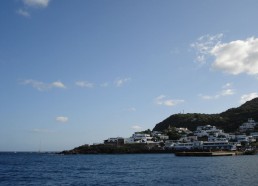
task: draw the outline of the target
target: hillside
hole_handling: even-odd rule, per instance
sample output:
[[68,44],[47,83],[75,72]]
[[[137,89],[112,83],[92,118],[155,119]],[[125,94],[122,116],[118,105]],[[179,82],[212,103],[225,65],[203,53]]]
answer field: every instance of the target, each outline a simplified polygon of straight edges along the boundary
[[217,126],[219,128],[223,129],[227,132],[232,132],[236,130],[243,122],[247,121],[248,118],[252,118],[256,121],[258,121],[258,98],[254,98],[253,100],[247,102],[239,107],[235,108],[228,109],[228,110],[219,114],[204,114],[196,113],[180,114],[176,114],[172,115],[163,121],[157,124],[156,125],[153,129],[154,130],[161,131],[168,128],[169,126],[178,127],[186,127],[191,130],[195,130],[197,126],[204,125],[208,125],[208,124]]

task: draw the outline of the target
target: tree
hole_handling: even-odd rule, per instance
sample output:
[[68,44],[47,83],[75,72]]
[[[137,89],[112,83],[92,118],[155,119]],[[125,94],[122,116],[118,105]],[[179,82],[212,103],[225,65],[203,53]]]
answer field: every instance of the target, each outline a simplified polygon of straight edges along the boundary
[[169,135],[169,140],[177,140],[182,136],[177,132],[175,127],[171,127],[169,131],[167,133],[168,137]]
[[151,131],[152,130],[148,129],[147,130],[139,132],[136,133],[143,134],[150,134],[151,136]]

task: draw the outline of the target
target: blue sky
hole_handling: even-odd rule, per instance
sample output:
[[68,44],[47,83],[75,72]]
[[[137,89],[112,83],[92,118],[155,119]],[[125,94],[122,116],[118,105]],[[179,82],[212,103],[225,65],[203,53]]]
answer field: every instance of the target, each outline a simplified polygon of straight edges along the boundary
[[239,106],[246,101],[258,96],[258,39],[257,12],[258,2],[254,0],[241,1],[236,0],[220,1],[202,0],[192,1],[182,0],[178,1],[162,0],[74,0],[1,0],[0,5],[0,81],[1,85],[0,98],[0,151],[15,151],[60,150],[69,149],[84,144],[98,143],[109,137],[128,137],[135,131],[151,128],[172,114],[182,112],[219,113],[229,108]]

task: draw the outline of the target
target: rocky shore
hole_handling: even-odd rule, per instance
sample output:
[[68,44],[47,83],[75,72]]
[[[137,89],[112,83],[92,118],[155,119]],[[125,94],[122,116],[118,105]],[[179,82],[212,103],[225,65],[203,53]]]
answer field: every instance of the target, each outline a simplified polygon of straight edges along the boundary
[[66,155],[75,154],[130,154],[149,153],[170,153],[174,151],[170,150],[165,150],[162,148],[147,144],[127,144],[119,146],[111,145],[99,144],[101,145],[83,145],[78,147],[71,150],[63,151],[58,154],[62,154]]
[[127,144],[119,146],[114,145],[110,145],[101,144],[97,145],[83,145],[75,148],[71,150],[67,150],[57,153],[59,154],[66,155],[87,154],[140,154],[161,153],[176,153],[180,152],[187,153],[196,153],[199,155],[200,153],[204,153],[206,155],[205,153],[221,153],[223,152],[228,154],[241,155],[253,155],[257,153],[257,151],[256,150],[246,151],[218,151],[212,150],[214,151],[206,150],[207,151],[202,150],[198,150],[180,151],[176,151],[172,149],[166,149],[151,145],[147,144]]

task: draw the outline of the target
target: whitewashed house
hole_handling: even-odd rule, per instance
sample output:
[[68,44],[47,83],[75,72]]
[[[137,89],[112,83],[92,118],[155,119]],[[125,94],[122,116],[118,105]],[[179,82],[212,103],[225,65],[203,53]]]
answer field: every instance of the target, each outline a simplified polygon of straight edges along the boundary
[[244,142],[249,142],[249,141],[248,137],[244,134],[240,135],[236,135],[236,138],[237,142],[241,142],[239,143]]
[[187,128],[176,128],[176,131],[179,133],[184,133],[189,134],[193,132],[191,131]]
[[182,142],[189,143],[195,141],[199,140],[198,139],[198,137],[196,136],[184,136],[182,137],[177,141]]
[[251,132],[250,135],[251,136],[257,140],[258,140],[258,132]]
[[194,130],[194,135],[199,136],[197,137],[202,137],[207,136],[207,137],[211,135],[214,136],[219,136],[220,134],[224,134],[223,131],[224,130],[218,129],[217,130],[216,126],[206,125],[204,126],[198,126],[196,130],[195,132]]
[[257,122],[256,122],[251,118],[249,118],[247,122],[246,122],[241,125],[240,126],[239,128],[240,132],[251,131],[249,130],[254,130],[254,129],[257,124]]
[[169,136],[168,136],[163,133],[159,131],[153,131],[152,133],[152,137],[155,137],[160,139],[161,140],[168,140],[169,138]]
[[157,143],[153,141],[153,137],[150,136],[150,134],[146,134],[138,133],[137,132],[133,134],[130,138],[126,138],[124,142],[126,143],[124,144],[133,143]]
[[117,138],[109,138],[106,140],[104,140],[104,144],[108,144],[119,145],[123,145],[124,143],[124,138],[120,137],[115,137]]

